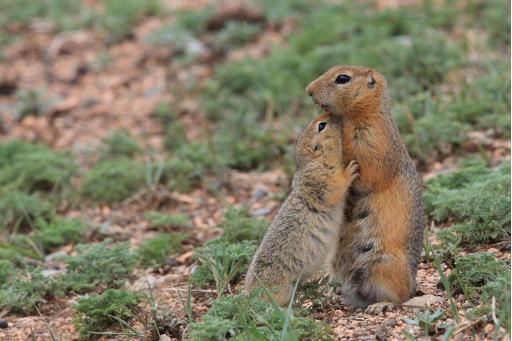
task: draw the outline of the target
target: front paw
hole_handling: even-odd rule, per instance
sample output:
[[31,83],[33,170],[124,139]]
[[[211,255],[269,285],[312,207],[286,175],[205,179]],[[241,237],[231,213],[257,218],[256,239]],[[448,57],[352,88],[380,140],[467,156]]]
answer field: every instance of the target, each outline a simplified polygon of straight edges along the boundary
[[365,312],[366,314],[375,315],[377,315],[382,312],[383,313],[386,311],[390,311],[394,308],[394,304],[391,302],[380,302],[371,305],[366,308]]
[[349,174],[350,181],[352,182],[359,177],[359,173],[355,173],[359,170],[359,166],[357,162],[358,161],[352,160],[347,167],[346,170]]

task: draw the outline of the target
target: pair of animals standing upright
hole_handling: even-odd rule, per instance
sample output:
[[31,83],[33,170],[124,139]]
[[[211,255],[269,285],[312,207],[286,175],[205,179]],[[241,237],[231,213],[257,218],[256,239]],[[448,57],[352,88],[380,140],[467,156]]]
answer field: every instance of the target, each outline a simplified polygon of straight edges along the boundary
[[329,271],[334,280],[342,283],[345,305],[366,309],[367,313],[376,314],[405,301],[413,294],[418,263],[423,243],[423,211],[420,182],[417,172],[400,137],[390,111],[391,101],[386,79],[373,69],[355,66],[335,66],[307,86],[306,93],[326,112],[312,120],[301,133],[295,146],[296,169],[290,194],[279,210],[254,257],[247,273],[245,292],[258,285],[255,275],[268,287],[277,287],[278,292],[273,294],[277,303],[283,306],[289,303],[297,278],[302,282],[318,271],[327,260]]

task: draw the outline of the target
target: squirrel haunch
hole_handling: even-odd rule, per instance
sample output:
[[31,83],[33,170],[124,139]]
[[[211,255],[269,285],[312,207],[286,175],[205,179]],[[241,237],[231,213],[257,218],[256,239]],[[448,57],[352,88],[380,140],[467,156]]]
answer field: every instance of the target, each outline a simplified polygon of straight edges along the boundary
[[341,119],[333,115],[323,114],[312,120],[302,132],[296,142],[295,155],[297,166],[293,179],[291,193],[282,205],[264,237],[252,261],[246,276],[245,293],[249,292],[251,288],[260,285],[254,275],[256,275],[266,287],[277,287],[278,292],[273,295],[277,303],[282,306],[286,305],[290,300],[295,284],[298,279],[302,282],[318,271],[325,262],[337,243],[343,218],[343,208],[347,192],[353,180],[358,176],[355,172],[358,168],[357,163],[351,162],[346,167],[342,167],[342,134]]
[[353,184],[349,192],[345,209],[346,222],[340,229],[341,233],[331,270],[334,278],[342,283],[342,289],[346,295],[345,304],[357,307],[369,307],[367,313],[378,313],[381,309],[377,303],[382,302],[402,303],[410,297],[415,289],[416,272],[423,244],[423,210],[420,179],[400,136],[390,111],[391,99],[386,80],[382,75],[373,69],[357,66],[336,66],[308,85],[306,91],[312,98],[313,102],[342,120],[343,132],[342,137],[343,165],[355,159],[360,166],[359,177]]

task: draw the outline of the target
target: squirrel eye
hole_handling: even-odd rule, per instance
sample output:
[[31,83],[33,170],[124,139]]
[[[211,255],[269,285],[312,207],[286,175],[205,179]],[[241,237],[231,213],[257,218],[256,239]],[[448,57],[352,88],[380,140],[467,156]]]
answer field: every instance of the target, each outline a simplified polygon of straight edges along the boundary
[[320,122],[318,125],[317,130],[318,128],[318,132],[320,132],[324,130],[326,125],[326,122]]
[[338,76],[337,77],[335,81],[336,84],[346,84],[352,79],[348,75],[342,74]]

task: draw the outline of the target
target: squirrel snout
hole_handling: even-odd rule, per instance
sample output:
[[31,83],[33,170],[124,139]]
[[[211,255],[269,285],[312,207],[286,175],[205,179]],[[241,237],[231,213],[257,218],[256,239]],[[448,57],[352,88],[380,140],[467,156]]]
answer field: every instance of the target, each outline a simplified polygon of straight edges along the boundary
[[306,89],[306,93],[310,96],[313,96],[313,90],[311,88],[311,84],[309,84]]

